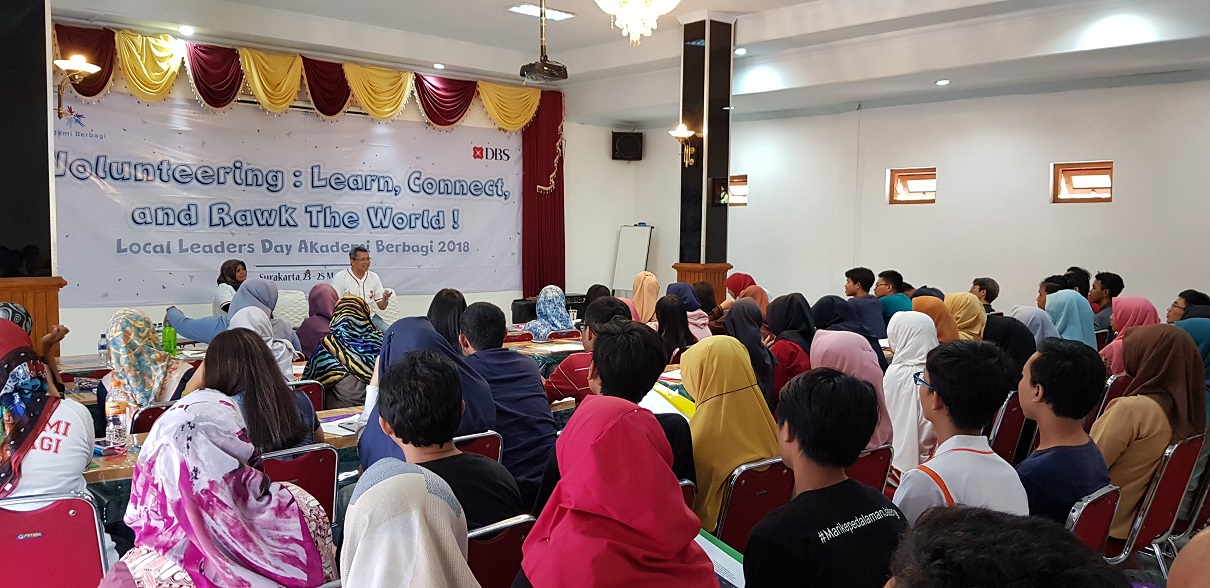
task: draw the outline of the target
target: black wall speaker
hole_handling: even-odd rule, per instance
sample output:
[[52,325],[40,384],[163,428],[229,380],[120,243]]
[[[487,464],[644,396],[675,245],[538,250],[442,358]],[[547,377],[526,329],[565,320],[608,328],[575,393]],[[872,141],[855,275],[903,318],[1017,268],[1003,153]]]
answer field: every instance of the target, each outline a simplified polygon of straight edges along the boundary
[[643,157],[643,133],[639,132],[612,132],[613,153],[612,160],[631,161],[640,161]]

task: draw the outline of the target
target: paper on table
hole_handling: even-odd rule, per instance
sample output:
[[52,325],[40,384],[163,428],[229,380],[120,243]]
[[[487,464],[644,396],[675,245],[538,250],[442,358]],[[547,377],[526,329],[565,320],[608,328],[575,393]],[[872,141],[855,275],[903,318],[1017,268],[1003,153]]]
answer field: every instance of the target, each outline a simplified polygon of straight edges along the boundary
[[889,339],[879,339],[878,342],[881,348],[885,349],[889,349]]
[[719,540],[709,535],[703,529],[694,540],[704,550],[714,564],[715,571],[720,583],[720,588],[745,588],[745,583],[743,569],[742,556],[738,557],[732,555],[733,551]]
[[648,392],[639,403],[639,406],[647,409],[656,414],[672,414],[683,415],[667,400],[660,394],[654,390]]
[[682,376],[680,368],[673,370],[665,372],[658,379],[665,380],[674,380],[679,381],[683,379]]
[[325,435],[344,436],[348,436],[353,434],[353,432],[340,426],[343,423],[352,422],[356,422],[360,415],[354,414],[342,419],[325,422],[321,422],[321,427]]
[[295,377],[301,377],[305,371],[306,363],[293,363],[292,366],[292,372]]
[[541,344],[541,350],[548,352],[574,352],[583,351],[583,347],[581,343],[551,343],[547,344]]

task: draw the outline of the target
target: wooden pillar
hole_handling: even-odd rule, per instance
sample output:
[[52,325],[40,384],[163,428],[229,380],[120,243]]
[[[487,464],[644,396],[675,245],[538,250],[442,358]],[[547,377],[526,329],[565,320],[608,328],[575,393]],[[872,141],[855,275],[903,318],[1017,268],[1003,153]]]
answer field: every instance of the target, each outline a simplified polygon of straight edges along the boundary
[[690,282],[706,281],[714,285],[716,296],[727,296],[722,282],[731,266],[727,262],[727,205],[721,200],[729,180],[729,135],[734,27],[734,17],[715,13],[700,12],[683,18],[681,123],[696,133],[683,148],[694,148],[692,165],[681,164],[681,200],[679,262],[672,267],[678,271],[678,281]]

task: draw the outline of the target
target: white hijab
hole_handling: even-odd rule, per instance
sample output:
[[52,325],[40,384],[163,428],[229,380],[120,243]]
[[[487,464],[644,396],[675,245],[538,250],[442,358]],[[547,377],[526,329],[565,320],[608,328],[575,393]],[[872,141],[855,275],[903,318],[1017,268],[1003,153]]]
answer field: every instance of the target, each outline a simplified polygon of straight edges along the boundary
[[924,462],[931,450],[935,437],[932,425],[924,418],[914,374],[924,370],[927,354],[939,345],[935,324],[927,314],[914,311],[901,311],[892,316],[887,328],[889,345],[894,354],[890,365],[885,373],[883,383],[885,399],[893,426],[893,466],[901,472],[905,472]]
[[1007,315],[1016,319],[1026,325],[1034,336],[1036,344],[1040,344],[1043,339],[1052,337],[1056,338],[1060,337],[1058,330],[1049,314],[1045,311],[1035,306],[1018,306],[1013,307]]
[[463,509],[446,482],[436,475],[420,467],[392,458],[384,458],[371,465],[359,479],[346,514],[344,546],[341,556],[341,575],[344,585],[360,588],[415,588],[480,587],[467,564],[467,527]]
[[279,368],[288,382],[294,380],[293,362],[294,350],[292,343],[284,339],[274,338],[273,325],[268,315],[261,308],[250,306],[237,311],[230,319],[228,329],[243,328],[254,332],[263,339],[274,357]]

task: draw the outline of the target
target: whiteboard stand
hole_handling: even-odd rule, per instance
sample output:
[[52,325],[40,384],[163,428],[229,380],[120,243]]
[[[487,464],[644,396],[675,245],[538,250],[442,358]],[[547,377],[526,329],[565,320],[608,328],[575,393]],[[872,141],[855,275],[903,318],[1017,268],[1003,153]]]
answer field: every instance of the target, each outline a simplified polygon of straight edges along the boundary
[[629,291],[633,286],[634,279],[637,274],[647,270],[647,264],[652,234],[654,227],[650,225],[624,225],[619,228],[617,251],[611,288],[616,291]]

